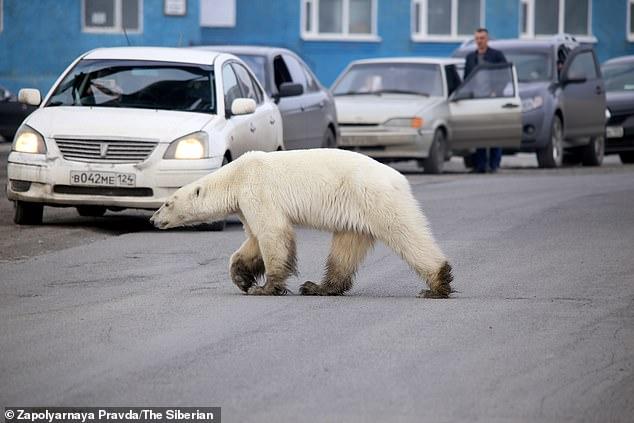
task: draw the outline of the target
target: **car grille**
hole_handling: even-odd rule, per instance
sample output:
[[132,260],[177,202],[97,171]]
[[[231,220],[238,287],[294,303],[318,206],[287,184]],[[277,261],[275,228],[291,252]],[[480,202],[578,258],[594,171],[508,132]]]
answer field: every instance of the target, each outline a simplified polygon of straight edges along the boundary
[[64,158],[71,161],[94,162],[125,163],[137,163],[146,160],[157,146],[158,142],[136,141],[102,140],[86,140],[76,139],[56,138],[55,140]]

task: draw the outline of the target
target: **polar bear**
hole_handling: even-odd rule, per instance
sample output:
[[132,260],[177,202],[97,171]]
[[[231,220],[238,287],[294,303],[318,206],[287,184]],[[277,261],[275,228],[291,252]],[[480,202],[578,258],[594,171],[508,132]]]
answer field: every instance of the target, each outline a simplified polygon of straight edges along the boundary
[[[382,241],[402,257],[428,285],[418,296],[430,298],[447,298],[452,291],[450,284],[453,278],[450,265],[433,238],[426,219],[412,193],[407,179],[397,171],[362,154],[336,149],[315,149],[271,152],[250,152],[217,170],[177,190],[152,216],[151,222],[161,229],[219,221],[230,214],[237,214],[243,224],[247,239],[230,258],[230,272],[233,282],[244,292],[255,295],[282,295],[286,293],[286,279],[296,272],[296,247],[293,225],[304,226],[333,233],[331,250],[327,259],[325,274],[320,284],[308,281],[301,286],[300,293],[304,295],[341,295],[352,287],[354,276],[360,264],[376,240]],[[261,287],[256,281],[263,276],[265,282]]]

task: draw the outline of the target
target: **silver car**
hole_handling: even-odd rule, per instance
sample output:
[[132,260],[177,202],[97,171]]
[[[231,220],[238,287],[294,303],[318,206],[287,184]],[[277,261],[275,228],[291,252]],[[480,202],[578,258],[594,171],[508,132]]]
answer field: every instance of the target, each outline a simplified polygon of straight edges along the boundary
[[521,140],[521,103],[517,87],[517,74],[512,64],[498,64],[479,67],[463,82],[458,74],[464,60],[435,58],[383,58],[351,62],[334,83],[332,89],[335,98],[341,136],[338,147],[364,153],[380,161],[417,160],[427,173],[442,173],[444,163],[453,154],[466,155],[476,148],[487,147],[519,148]]
[[201,46],[194,48],[226,52],[236,55],[248,65],[263,85],[269,97],[273,98],[282,115],[284,144],[286,149],[300,149],[326,147],[335,147],[339,133],[334,100],[330,92],[322,85],[306,63],[298,56],[288,49],[276,47],[233,45]]

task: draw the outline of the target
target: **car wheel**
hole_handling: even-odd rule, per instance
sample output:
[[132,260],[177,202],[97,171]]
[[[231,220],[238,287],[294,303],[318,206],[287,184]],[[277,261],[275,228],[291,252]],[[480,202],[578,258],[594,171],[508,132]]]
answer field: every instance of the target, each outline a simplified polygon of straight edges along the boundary
[[593,137],[589,143],[589,144],[583,147],[582,158],[582,164],[585,166],[601,166],[604,157],[605,145],[605,140],[604,136],[599,136],[597,137]]
[[623,164],[629,164],[634,163],[634,151],[628,151],[630,152],[625,152],[619,153],[620,158]]
[[[224,230],[226,226],[226,219],[221,221],[217,221],[209,223],[197,225],[194,227],[198,230],[203,231],[208,231],[219,232]],[[222,167],[229,163],[229,158],[225,155],[222,162]]]
[[106,207],[98,206],[77,206],[76,208],[79,215],[85,217],[100,217],[104,215],[106,211]]
[[37,225],[42,223],[43,213],[43,205],[38,203],[32,203],[20,201],[17,201],[13,204],[15,205],[14,216],[14,223],[21,225]]
[[430,174],[438,174],[442,173],[445,159],[446,142],[444,132],[441,130],[437,129],[434,134],[433,140],[430,148],[428,157],[423,160],[423,164],[424,172]]
[[327,128],[325,134],[324,133],[322,144],[322,148],[336,148],[336,141],[335,136],[330,128]]
[[549,142],[545,147],[537,151],[537,158],[539,167],[544,168],[552,168],[561,167],[563,160],[563,128],[561,120],[557,115],[553,119],[551,127],[551,136]]

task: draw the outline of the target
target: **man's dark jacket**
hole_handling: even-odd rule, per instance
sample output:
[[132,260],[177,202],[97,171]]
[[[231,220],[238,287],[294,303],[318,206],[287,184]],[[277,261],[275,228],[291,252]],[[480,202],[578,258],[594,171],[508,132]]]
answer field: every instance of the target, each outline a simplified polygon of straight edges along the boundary
[[[484,54],[484,59],[486,63],[506,63],[506,59],[503,53],[499,50],[488,47]],[[464,76],[465,78],[471,73],[476,66],[480,64],[478,58],[478,54],[477,50],[470,52],[466,57]]]

